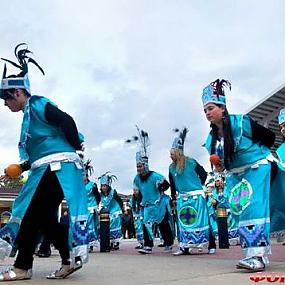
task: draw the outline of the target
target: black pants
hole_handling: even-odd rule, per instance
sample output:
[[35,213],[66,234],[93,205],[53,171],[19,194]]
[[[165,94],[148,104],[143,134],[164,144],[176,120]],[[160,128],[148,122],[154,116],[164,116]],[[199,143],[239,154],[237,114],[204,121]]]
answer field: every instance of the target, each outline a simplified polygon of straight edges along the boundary
[[14,267],[27,270],[33,267],[33,256],[38,240],[40,233],[43,233],[54,245],[59,251],[62,260],[62,264],[70,264],[69,258],[68,237],[68,228],[58,222],[58,208],[64,197],[60,184],[54,172],[51,172],[50,168],[48,167],[39,184],[28,208],[22,221],[16,242],[18,246],[18,254],[14,264]]
[[211,230],[211,228],[209,228],[209,242],[208,249],[216,249],[216,245],[215,238]]
[[[169,246],[173,245],[173,235],[168,219],[168,214],[167,212],[164,218],[160,224],[158,224],[162,238],[163,238],[165,246]],[[150,237],[144,224],[143,226],[144,242],[144,246],[151,247],[153,247],[153,241]]]
[[217,217],[218,232],[219,238],[219,248],[229,248],[228,230],[227,219],[227,217]]
[[128,236],[129,240],[131,238],[133,238],[132,226],[130,224],[128,225],[123,225],[122,228],[123,237],[124,239],[128,238],[126,237],[126,233],[128,232]]

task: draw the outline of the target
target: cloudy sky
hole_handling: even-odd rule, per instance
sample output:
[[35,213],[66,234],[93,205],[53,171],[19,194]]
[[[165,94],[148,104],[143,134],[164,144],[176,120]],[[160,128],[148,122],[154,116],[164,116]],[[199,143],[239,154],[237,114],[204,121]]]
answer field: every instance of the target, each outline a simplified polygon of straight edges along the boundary
[[[119,177],[114,186],[120,192],[129,194],[132,190],[132,181],[135,174],[135,149],[125,145],[124,140],[136,134],[135,124],[147,131],[151,139],[150,168],[167,176],[169,162],[169,149],[175,136],[171,129],[186,126],[190,129],[185,147],[185,153],[197,159],[205,168],[209,169],[207,153],[201,146],[209,130],[209,125],[204,116],[201,101],[201,90],[209,83],[217,78],[225,78],[232,82],[232,92],[227,95],[228,108],[231,113],[245,112],[275,89],[285,83],[285,29],[285,1],[241,0],[237,1],[145,0],[86,0],[78,1],[70,0],[28,1],[13,0],[1,2],[0,32],[1,37],[0,50],[0,57],[13,59],[13,49],[19,42],[26,42],[34,53],[34,57],[46,71],[45,77],[34,67],[30,66],[30,78],[33,94],[43,95],[54,101],[63,110],[73,116],[80,131],[86,136],[86,156],[93,160],[95,172],[93,179],[108,170]],[[18,161],[17,145],[22,117],[22,113],[12,113],[1,103],[0,108],[0,169],[4,169],[7,165]],[[8,74],[16,71],[9,65]]]

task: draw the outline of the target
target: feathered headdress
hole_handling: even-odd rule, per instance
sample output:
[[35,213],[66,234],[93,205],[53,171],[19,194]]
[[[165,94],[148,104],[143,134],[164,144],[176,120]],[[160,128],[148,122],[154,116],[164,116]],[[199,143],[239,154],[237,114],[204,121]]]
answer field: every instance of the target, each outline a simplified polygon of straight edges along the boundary
[[226,99],[224,89],[224,87],[228,87],[230,91],[231,89],[231,84],[228,80],[220,79],[222,80],[218,79],[209,84],[208,86],[203,89],[202,101],[204,106],[209,103],[212,103],[226,105]]
[[183,153],[184,148],[184,144],[188,130],[185,126],[181,131],[178,129],[177,128],[173,130],[176,133],[178,133],[178,136],[176,137],[175,138],[172,145],[172,149],[175,149],[182,150]]
[[93,174],[94,170],[93,166],[91,164],[91,159],[88,159],[84,164],[84,171],[85,175],[90,176]]
[[117,176],[110,174],[110,171],[107,171],[107,172],[103,174],[99,177],[98,176],[98,180],[99,180],[101,185],[107,185],[111,186],[112,182],[115,182],[113,181],[117,180]]
[[136,159],[137,163],[142,163],[146,165],[148,164],[148,147],[150,146],[150,142],[148,133],[146,131],[142,130],[141,131],[137,125],[136,124],[137,133],[138,131],[138,136],[134,136],[130,139],[128,139],[127,138],[126,143],[135,143],[139,146],[140,152],[139,150],[136,154]]
[[223,180],[224,182],[225,179],[224,174],[219,172],[214,172],[214,179],[215,181],[219,180]]
[[[23,43],[19,43],[15,48],[14,53],[18,61],[18,64],[12,61],[4,58],[0,58],[3,60],[7,62],[20,69],[21,70],[19,74],[18,75],[14,75],[6,76],[6,74],[7,68],[5,63],[4,67],[3,74],[1,82],[1,92],[0,96],[3,100],[4,99],[11,96],[5,92],[5,90],[17,88],[24,89],[30,94],[31,94],[29,78],[28,77],[28,63],[32,63],[38,67],[40,71],[44,74],[43,70],[35,60],[28,55],[32,53],[27,47],[27,44]],[[20,46],[22,46],[25,45],[26,47],[22,49],[18,50]]]

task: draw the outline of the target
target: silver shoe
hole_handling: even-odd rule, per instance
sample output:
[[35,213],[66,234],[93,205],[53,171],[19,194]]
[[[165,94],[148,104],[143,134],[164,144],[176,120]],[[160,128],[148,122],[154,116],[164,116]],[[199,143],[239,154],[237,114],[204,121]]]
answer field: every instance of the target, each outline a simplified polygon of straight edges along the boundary
[[81,260],[77,260],[74,266],[68,265],[62,265],[59,270],[56,270],[52,272],[45,277],[48,279],[63,279],[67,277],[78,270],[82,268],[82,264]]
[[255,257],[251,257],[245,258],[243,259],[238,262],[237,267],[239,269],[247,269],[251,271],[264,271],[265,269],[265,265],[261,257],[253,256]]
[[20,273],[18,272],[17,274],[15,268],[10,268],[5,270],[1,272],[0,273],[0,282],[5,281],[11,281],[24,280],[31,279],[32,277],[32,269],[30,269],[26,271]]

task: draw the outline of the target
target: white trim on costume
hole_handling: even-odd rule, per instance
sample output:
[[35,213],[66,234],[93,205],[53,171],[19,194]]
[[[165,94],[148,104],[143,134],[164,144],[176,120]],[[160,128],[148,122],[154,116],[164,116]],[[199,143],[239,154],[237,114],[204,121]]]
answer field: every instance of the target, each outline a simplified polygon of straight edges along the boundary
[[[82,163],[80,158],[78,154],[74,152],[61,152],[59,153],[51,154],[43,157],[33,162],[31,166],[31,169],[34,169],[39,167],[45,164],[49,164],[52,166],[51,167],[56,164],[62,162],[74,162],[77,164],[75,165],[80,164]],[[59,169],[54,169],[57,170]]]

